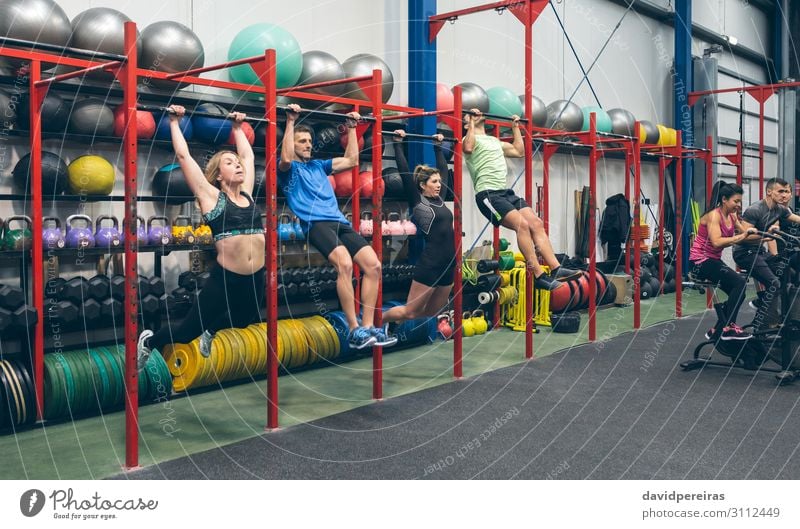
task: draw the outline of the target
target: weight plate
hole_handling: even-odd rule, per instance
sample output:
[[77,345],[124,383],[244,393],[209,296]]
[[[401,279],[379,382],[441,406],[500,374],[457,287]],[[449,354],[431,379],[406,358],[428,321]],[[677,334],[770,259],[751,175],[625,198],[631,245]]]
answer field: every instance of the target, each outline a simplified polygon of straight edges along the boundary
[[119,388],[122,382],[118,377],[117,374],[107,353],[98,347],[92,350],[95,360],[106,372],[108,379],[108,392],[104,397],[104,409],[112,409],[120,403],[121,393]]
[[13,361],[8,361],[16,369],[25,393],[28,412],[26,424],[33,423],[36,418],[36,396],[34,387],[30,373],[25,365],[21,362]]
[[13,403],[13,407],[9,405],[9,410],[11,415],[11,426],[20,424],[24,415],[22,397],[10,369],[7,365],[5,360],[0,360],[0,373],[6,388],[6,395],[9,404]]
[[[60,409],[63,403],[64,396],[59,375],[55,368],[55,359],[48,353],[44,358],[44,415],[45,419],[51,419],[60,416]],[[2,413],[2,406],[0,406],[0,413]]]
[[107,347],[98,347],[97,349],[99,354],[103,357],[113,376],[112,379],[114,382],[114,407],[118,406],[124,403],[125,389],[123,373],[111,349]]
[[232,357],[233,363],[232,371],[230,380],[236,380],[244,377],[247,373],[246,366],[247,347],[241,335],[241,329],[231,329],[229,336],[229,340],[234,344]]
[[252,376],[263,374],[266,372],[266,336],[260,335],[257,326],[250,325],[246,330],[247,334],[249,335],[254,348],[250,368]]
[[66,414],[72,416],[76,398],[76,390],[75,383],[71,368],[62,353],[55,353],[54,357],[57,362],[56,367],[62,371],[65,383],[67,400],[67,409],[65,410]]
[[249,328],[239,329],[239,336],[245,344],[245,374],[252,378],[254,372],[254,368],[257,362],[257,346],[251,332],[250,332]]
[[277,327],[277,332],[279,345],[277,357],[278,356],[280,367],[287,369],[289,368],[293,360],[292,342],[291,342],[290,338],[286,332],[286,327],[282,320],[279,320]]
[[101,411],[106,409],[109,407],[110,395],[111,391],[109,378],[110,376],[104,363],[94,349],[89,349],[89,355],[92,361],[96,366],[97,371],[101,381],[102,387],[100,395],[100,407]]
[[22,376],[20,368],[17,362],[6,361],[7,366],[13,375],[16,382],[22,406],[23,414],[19,424],[22,425],[30,421],[31,415],[35,414],[35,406],[31,404],[31,400],[27,386],[23,377]]
[[[223,333],[218,332],[214,338],[213,342],[217,347],[217,354],[219,355],[215,365],[216,369],[217,381],[222,382],[226,380],[231,368],[232,350],[232,346],[227,336]],[[211,351],[214,351],[213,346]]]
[[[158,378],[150,378],[149,383],[150,400],[155,401],[169,398],[172,393],[172,378],[167,365],[163,357],[159,352],[154,352],[155,360],[156,370]],[[156,373],[152,373],[155,377]]]
[[0,370],[0,427],[4,428],[12,426],[16,423],[15,411],[15,404],[13,401],[13,396],[4,374],[2,370]]
[[77,354],[73,351],[63,353],[64,357],[72,370],[73,377],[75,384],[75,400],[72,409],[73,416],[85,413],[88,408],[90,400],[88,375],[80,362]]
[[190,345],[184,344],[171,344],[164,347],[165,355],[165,360],[173,377],[173,388],[177,391],[184,391],[196,382],[198,375],[198,364],[196,351]]

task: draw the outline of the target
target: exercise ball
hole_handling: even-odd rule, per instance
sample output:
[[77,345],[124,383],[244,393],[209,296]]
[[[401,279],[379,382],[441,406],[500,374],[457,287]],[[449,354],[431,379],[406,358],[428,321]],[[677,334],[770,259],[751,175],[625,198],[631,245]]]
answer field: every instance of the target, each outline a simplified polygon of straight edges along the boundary
[[[340,135],[340,146],[342,151],[346,150],[348,141],[348,129],[345,128]],[[358,148],[359,152],[363,151],[365,147],[365,142],[364,135],[359,136],[357,131],[357,138]]]
[[221,144],[228,140],[232,127],[232,123],[227,117],[229,113],[225,108],[214,103],[202,103],[195,108],[195,112],[218,115],[221,117],[217,118],[195,115],[192,116],[193,135],[196,140],[213,144]]
[[[153,115],[149,112],[136,110],[137,130],[137,137],[141,139],[148,139],[154,136],[156,127]],[[114,125],[113,132],[114,136],[122,137],[124,133],[125,119],[125,108],[121,105],[114,110]]]
[[[299,44],[292,34],[279,26],[268,23],[257,23],[244,28],[235,36],[228,49],[228,60],[231,61],[256,56],[262,56],[265,49],[275,49],[277,64],[277,88],[294,86],[301,75],[303,63],[303,59]],[[256,72],[250,64],[244,64],[229,68],[229,76],[232,81],[250,85],[263,86]]]
[[598,106],[586,106],[581,109],[583,116],[582,131],[589,131],[589,121],[591,112],[596,114],[596,131],[601,132],[612,133],[612,121],[609,115],[605,110]]
[[[72,20],[72,33],[70,41],[71,47],[100,52],[121,55],[125,54],[124,37],[124,23],[132,20],[124,14],[114,9],[106,7],[93,7],[78,14]],[[137,31],[137,55],[141,57],[141,50],[142,44]],[[95,75],[110,77],[110,73],[99,73]]]
[[[165,141],[171,141],[171,134],[169,124],[169,116],[166,114],[154,114],[154,120],[157,120],[157,124],[154,137],[156,140]],[[193,130],[192,121],[189,116],[184,115],[180,120],[179,125],[184,137],[187,141],[193,139]]]
[[[40,114],[42,131],[51,132],[62,132],[66,129],[70,114],[70,106],[61,96],[54,92],[48,92],[42,104]],[[16,107],[18,112],[17,119],[17,127],[24,130],[30,130],[29,107],[30,109],[28,94],[26,93],[20,98],[20,102]]]
[[607,111],[612,123],[612,133],[632,137],[634,136],[635,116],[627,110],[620,108],[617,108]]
[[562,131],[575,132],[580,130],[583,123],[583,114],[580,107],[574,103],[563,100],[558,100],[551,103],[546,107],[547,114],[546,128]]
[[[64,46],[69,44],[72,28],[68,17],[62,8],[52,0],[1,0],[0,5],[0,37],[5,37],[55,45]],[[3,57],[2,61],[11,68],[16,68],[26,61],[17,60]]]
[[[532,115],[533,125],[537,127],[545,127],[547,120],[547,108],[545,104],[541,99],[534,95],[532,98]],[[523,105],[524,110],[524,94],[519,96],[520,101]]]
[[[141,33],[141,54],[139,60],[139,68],[171,73],[175,73],[202,67],[204,63],[204,49],[201,41],[191,29],[184,25],[174,21],[161,21],[148,25]],[[168,90],[185,87],[187,83],[145,78],[141,83]]]
[[[67,166],[63,160],[56,154],[48,151],[41,151],[42,190],[43,196],[50,196],[62,194],[66,188],[67,176],[68,171]],[[26,194],[30,192],[30,160],[31,156],[30,153],[22,157],[15,166],[12,172],[15,185]]]
[[476,108],[482,112],[487,113],[489,112],[490,104],[489,97],[482,87],[474,83],[468,82],[457,84],[462,90],[462,110],[466,112],[474,108]]
[[[394,81],[392,72],[387,64],[381,58],[370,54],[362,53],[353,56],[344,61],[342,64],[346,77],[356,77],[372,75],[373,70],[382,70],[381,98],[384,103],[389,100],[393,91]],[[365,100],[371,99],[361,89],[359,85],[355,83],[348,83],[345,87],[343,97]]]
[[[436,83],[436,110],[441,111],[452,111],[454,107],[454,96],[451,88],[442,83]],[[437,117],[441,122],[442,115]]]
[[[266,134],[267,128],[266,124],[263,123],[256,126],[254,132],[254,146],[262,148],[265,146],[266,140]],[[284,135],[284,129],[280,125],[276,125],[276,146],[278,150],[280,150]]]
[[[302,67],[301,72],[296,84],[301,85],[338,80],[344,79],[345,75],[344,68],[334,56],[324,51],[316,50],[312,50],[302,53]],[[307,92],[317,94],[335,96],[341,96],[345,88],[343,84],[338,84],[330,86],[308,89]]]
[[[371,198],[373,194],[373,175],[371,170],[366,170],[359,173],[359,180],[360,194],[362,198]],[[383,194],[383,189],[379,189],[379,195],[382,196]]]
[[69,120],[69,129],[71,133],[96,136],[111,136],[114,131],[114,112],[99,99],[93,98],[87,98],[74,103],[71,110]]
[[397,167],[389,166],[382,169],[382,175],[384,182],[384,192],[386,197],[397,198],[405,198],[405,191],[402,178]]
[[167,197],[166,202],[172,204],[178,204],[194,200],[193,194],[185,179],[183,172],[179,164],[174,163],[163,166],[157,170],[153,177],[151,185],[151,191],[154,196]]
[[335,126],[328,124],[321,124],[314,128],[314,135],[312,139],[313,152],[318,153],[323,153],[331,155],[340,155],[343,151],[340,141],[340,134]]
[[[241,124],[241,128],[244,133],[247,140],[250,145],[253,145],[255,140],[255,133],[252,126],[248,122],[244,122]],[[231,126],[231,131],[227,140],[227,144],[231,145],[235,145],[236,141],[235,140],[234,131]]]
[[652,145],[657,145],[660,138],[660,134],[658,128],[651,122],[643,119],[640,123],[640,142],[645,144]]
[[512,90],[499,86],[490,88],[486,91],[489,101],[489,113],[500,116],[511,117],[512,115],[523,116],[523,110],[522,103]]
[[111,163],[99,156],[95,155],[84,155],[77,158],[70,163],[68,167],[68,179],[70,190],[75,194],[98,195],[107,195],[111,193],[113,189],[115,180],[115,170]]
[[677,141],[677,137],[676,130],[666,126],[660,124],[656,126],[659,133],[659,138],[658,145],[665,147],[674,147]]

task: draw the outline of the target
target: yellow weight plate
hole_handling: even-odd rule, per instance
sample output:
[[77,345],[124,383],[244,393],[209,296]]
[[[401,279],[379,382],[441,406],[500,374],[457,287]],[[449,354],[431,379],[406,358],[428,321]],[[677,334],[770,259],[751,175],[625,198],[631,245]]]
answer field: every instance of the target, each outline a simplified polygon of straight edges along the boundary
[[[209,359],[204,357],[200,354],[199,345],[199,339],[195,339],[190,344],[193,351],[195,351],[197,360],[199,366],[198,370],[199,372],[196,383],[192,387],[200,387],[208,385],[215,381],[215,362],[210,355]],[[214,349],[212,343],[212,355]]]
[[241,335],[241,329],[232,329],[228,337],[233,346],[232,359],[232,365],[230,377],[230,380],[236,380],[245,376],[247,372],[246,369],[246,361],[247,347]]
[[[279,342],[280,342],[278,354],[281,367],[288,368],[292,365],[294,353],[293,348],[293,343],[286,329],[287,327],[285,320],[278,321],[277,333],[279,337]],[[283,352],[281,355],[281,349]]]
[[325,331],[320,322],[313,317],[306,319],[306,328],[308,333],[313,337],[314,349],[322,361],[330,360],[331,356],[331,345]]
[[242,336],[246,341],[248,349],[247,362],[247,368],[251,377],[259,373],[257,371],[260,359],[259,352],[259,345],[257,340],[257,336],[250,327],[249,327],[242,330]]
[[286,320],[287,330],[292,341],[293,357],[293,362],[289,367],[298,367],[304,365],[308,362],[308,349],[306,339],[302,332],[302,325],[296,320]]
[[[263,371],[260,366],[266,366],[266,333],[261,331],[261,327],[257,325],[252,325],[247,328],[247,330],[253,338],[256,347],[254,357],[255,359],[252,368],[253,372],[262,373]],[[278,344],[279,358],[282,351],[281,345],[282,341],[279,336]]]
[[218,345],[218,348],[220,359],[216,365],[217,369],[216,373],[219,381],[222,382],[229,379],[232,363],[233,348],[226,332],[220,331],[215,336],[214,343]]
[[197,353],[190,345],[184,344],[171,344],[164,347],[163,355],[173,378],[173,388],[177,391],[184,391],[191,386],[197,380],[198,370]]
[[329,337],[332,348],[332,359],[338,357],[341,349],[340,345],[339,338],[333,326],[324,318],[320,316],[315,317],[320,319],[326,332]]

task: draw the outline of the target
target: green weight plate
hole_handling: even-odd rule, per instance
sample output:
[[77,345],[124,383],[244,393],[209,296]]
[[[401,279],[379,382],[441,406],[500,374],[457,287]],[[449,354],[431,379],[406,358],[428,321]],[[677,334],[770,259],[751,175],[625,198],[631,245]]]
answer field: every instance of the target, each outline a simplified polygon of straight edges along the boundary
[[92,358],[89,349],[78,351],[78,353],[81,361],[89,375],[88,384],[88,389],[90,397],[90,405],[89,410],[96,412],[102,409],[102,400],[104,396],[104,382],[99,372],[99,368]]
[[151,374],[152,376],[149,380],[149,398],[151,401],[158,400],[162,400],[170,397],[172,392],[172,377],[165,361],[158,351],[153,351],[151,358],[155,369]]
[[67,406],[64,411],[66,415],[71,415],[74,413],[75,397],[76,390],[72,370],[68,364],[67,360],[64,358],[62,353],[54,353],[54,357],[57,362],[56,368],[61,370],[63,374],[66,390]]
[[95,365],[99,377],[101,382],[100,397],[99,402],[101,411],[107,409],[109,405],[111,390],[109,378],[110,376],[105,364],[94,349],[90,349],[88,353],[91,360]]
[[64,353],[64,357],[68,362],[73,374],[76,391],[76,397],[74,406],[72,410],[73,416],[85,414],[89,409],[92,397],[90,393],[90,387],[91,383],[87,371],[81,361],[80,354],[75,351],[70,352]]
[[103,410],[107,410],[115,405],[116,391],[117,383],[114,372],[108,360],[103,353],[99,351],[99,348],[93,348],[91,351],[92,358],[98,365],[105,374],[107,383],[105,388],[102,402]]
[[112,375],[111,380],[113,380],[114,392],[113,405],[114,407],[118,406],[124,402],[124,382],[122,373],[114,356],[106,347],[98,347],[97,349],[98,353],[104,358],[109,368]]
[[60,416],[60,409],[64,402],[64,392],[60,378],[60,376],[55,367],[56,361],[51,354],[44,355],[44,415],[45,419],[51,419]]

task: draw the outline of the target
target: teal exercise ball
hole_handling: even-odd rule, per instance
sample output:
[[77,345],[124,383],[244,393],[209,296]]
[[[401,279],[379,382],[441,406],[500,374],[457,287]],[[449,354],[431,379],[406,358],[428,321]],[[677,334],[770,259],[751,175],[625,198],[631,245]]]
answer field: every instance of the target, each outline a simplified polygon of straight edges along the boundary
[[[277,65],[277,88],[283,88],[296,85],[302,71],[303,63],[302,53],[299,44],[292,34],[279,26],[268,23],[259,23],[247,27],[240,31],[234,38],[229,47],[227,60],[231,61],[256,56],[263,56],[265,49],[275,49]],[[232,81],[250,85],[262,85],[255,71],[250,64],[245,64],[229,68],[229,76]]]
[[610,116],[605,110],[598,106],[586,106],[581,109],[583,116],[583,120],[582,131],[588,131],[589,127],[590,113],[596,113],[596,127],[598,132],[612,133],[612,121]]
[[517,95],[511,90],[507,88],[498,86],[490,88],[486,90],[489,100],[489,113],[495,115],[500,116],[511,117],[512,115],[523,116],[523,109],[522,104]]

